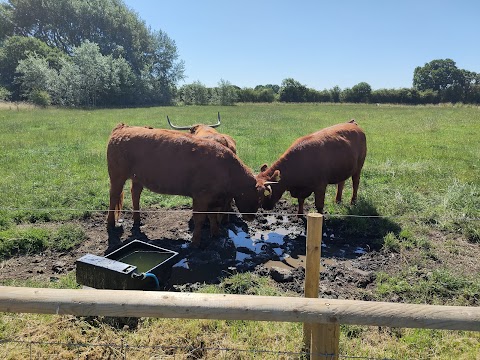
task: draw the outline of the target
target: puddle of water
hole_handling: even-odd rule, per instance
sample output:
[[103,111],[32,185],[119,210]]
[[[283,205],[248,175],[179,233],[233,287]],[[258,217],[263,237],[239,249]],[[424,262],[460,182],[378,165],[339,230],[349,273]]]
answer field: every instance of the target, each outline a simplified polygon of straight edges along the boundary
[[252,258],[249,254],[246,254],[242,252],[238,251],[237,252],[236,257],[236,261],[239,262],[243,262],[248,259],[249,260],[253,259]]
[[366,253],[367,251],[366,252],[365,248],[359,247],[357,247],[354,252],[355,254],[362,255]]
[[[292,223],[288,217],[278,217],[271,215],[266,217],[266,228],[272,230],[259,230],[249,233],[238,227],[229,227],[227,238],[220,239],[215,249],[211,250],[212,254],[208,255],[206,261],[191,263],[186,259],[179,261],[173,268],[172,276],[177,284],[191,282],[210,282],[217,276],[223,276],[234,268],[247,268],[253,264],[263,263],[266,267],[276,266],[294,269],[306,264],[305,247],[306,235],[304,226],[297,223]],[[333,265],[339,260],[341,261],[356,258],[367,252],[365,248],[357,246],[351,246],[335,236],[330,229],[325,229],[323,236],[321,252],[322,264]]]

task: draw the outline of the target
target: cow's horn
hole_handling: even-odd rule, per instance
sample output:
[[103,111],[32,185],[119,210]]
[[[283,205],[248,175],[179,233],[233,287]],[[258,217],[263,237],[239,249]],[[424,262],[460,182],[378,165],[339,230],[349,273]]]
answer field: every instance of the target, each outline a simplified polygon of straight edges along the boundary
[[188,130],[192,127],[190,126],[176,126],[172,124],[167,114],[167,120],[169,124],[173,129],[180,130]]
[[278,184],[278,181],[265,181],[264,184],[265,185]]
[[220,119],[220,114],[218,111],[218,122],[216,124],[208,125],[209,126],[213,128],[217,127],[221,124]]

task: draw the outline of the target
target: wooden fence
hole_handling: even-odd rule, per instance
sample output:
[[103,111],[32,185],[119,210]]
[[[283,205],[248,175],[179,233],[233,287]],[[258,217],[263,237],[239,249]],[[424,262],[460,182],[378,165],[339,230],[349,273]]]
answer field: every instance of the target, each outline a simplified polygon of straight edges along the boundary
[[277,297],[223,294],[210,294],[142,291],[57,289],[33,288],[0,286],[0,312],[52,314],[68,314],[81,316],[142,317],[263,321],[296,322],[304,323],[305,342],[309,346],[311,354],[329,354],[331,359],[338,359],[339,328],[340,324],[455,330],[480,331],[480,307],[424,305],[318,298],[318,282],[320,258],[322,215],[309,213],[307,227],[307,261],[305,298],[295,297]]

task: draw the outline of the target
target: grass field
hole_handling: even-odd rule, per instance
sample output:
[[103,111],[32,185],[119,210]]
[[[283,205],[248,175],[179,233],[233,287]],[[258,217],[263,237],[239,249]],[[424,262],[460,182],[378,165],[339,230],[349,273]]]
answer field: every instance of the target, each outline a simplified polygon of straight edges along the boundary
[[[237,140],[239,157],[257,172],[263,163],[272,163],[297,137],[333,124],[355,118],[367,134],[368,152],[360,187],[360,197],[381,216],[403,216],[415,222],[425,222],[446,229],[460,230],[477,242],[480,237],[478,224],[467,220],[479,217],[480,201],[479,191],[480,167],[480,113],[477,107],[414,107],[359,105],[245,105],[230,107],[166,107],[137,109],[73,110],[50,109],[42,110],[0,110],[0,143],[1,148],[0,209],[19,209],[1,213],[2,223],[50,220],[82,216],[93,210],[105,210],[108,206],[108,181],[105,156],[106,143],[111,129],[119,122],[135,125],[148,125],[167,128],[166,114],[177,124],[213,123],[219,110],[223,120],[220,130],[231,135]],[[142,207],[155,205],[168,206],[178,203],[189,203],[188,199],[146,193],[142,197]],[[327,202],[327,211],[334,212],[331,203]]]
[[[76,230],[65,225],[49,232],[34,225],[47,221],[61,221],[88,216],[94,212],[108,209],[108,179],[105,156],[106,144],[110,131],[118,122],[167,128],[166,115],[176,124],[214,123],[218,110],[223,118],[220,130],[236,138],[239,157],[256,172],[263,163],[272,163],[298,137],[324,127],[355,118],[366,133],[368,152],[359,190],[359,206],[352,210],[355,215],[377,215],[389,218],[401,227],[403,235],[386,237],[385,246],[399,246],[399,238],[410,239],[409,246],[426,246],[421,240],[426,232],[454,233],[480,248],[480,108],[464,106],[394,106],[314,104],[285,104],[251,105],[246,104],[230,107],[163,107],[132,109],[77,110],[0,107],[0,237],[0,261],[16,253],[38,251],[46,247],[59,247],[66,250],[81,238],[81,234],[71,235]],[[449,359],[453,358],[476,359],[480,351],[480,333],[415,330],[375,329],[350,326],[342,328],[342,354],[377,357]],[[185,342],[195,343],[210,338],[220,347],[278,347],[284,350],[299,349],[298,338],[301,328],[294,324],[261,324],[261,330],[246,322],[228,322],[184,321],[177,323],[146,319],[138,331],[118,330],[117,335],[134,343],[143,332],[177,331]],[[0,315],[0,339],[23,333],[32,334],[54,328],[72,341],[82,338],[73,328],[82,326],[87,338],[108,342],[114,331],[105,324],[93,325],[78,319],[66,320],[56,327],[52,317],[25,315]],[[146,191],[142,196],[142,208],[190,204],[191,200],[176,196],[163,196]],[[414,270],[410,267],[397,279],[385,277],[379,285],[379,291],[389,291]],[[330,187],[325,210],[331,214],[346,215],[349,209],[332,204],[334,188]],[[364,236],[375,230],[357,223]],[[408,289],[414,301],[419,301],[414,289]],[[480,296],[475,282],[472,296]],[[345,189],[345,198],[350,197],[350,184]],[[67,278],[64,286],[75,286]],[[280,332],[270,336],[273,327]],[[445,276],[438,281],[453,281]],[[310,198],[306,207],[313,205]]]

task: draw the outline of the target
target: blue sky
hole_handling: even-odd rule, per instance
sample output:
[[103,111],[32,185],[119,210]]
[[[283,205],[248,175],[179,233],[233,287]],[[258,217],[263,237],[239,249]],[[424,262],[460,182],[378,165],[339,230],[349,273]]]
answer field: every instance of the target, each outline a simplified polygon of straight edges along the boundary
[[127,6],[133,10],[154,30],[163,30],[176,43],[180,57],[185,63],[185,74],[187,78],[179,85],[199,81],[207,86],[217,86],[221,79],[242,87],[254,87],[260,84],[280,84],[284,78],[292,78],[307,86],[318,90],[329,89],[336,85],[343,89],[364,81],[370,84],[373,89],[411,87],[414,69],[434,59],[453,59],[460,68],[480,73],[480,55],[478,17],[480,13],[480,0],[438,0],[364,1],[346,0],[328,1],[244,0],[240,1],[218,0],[124,0]]

